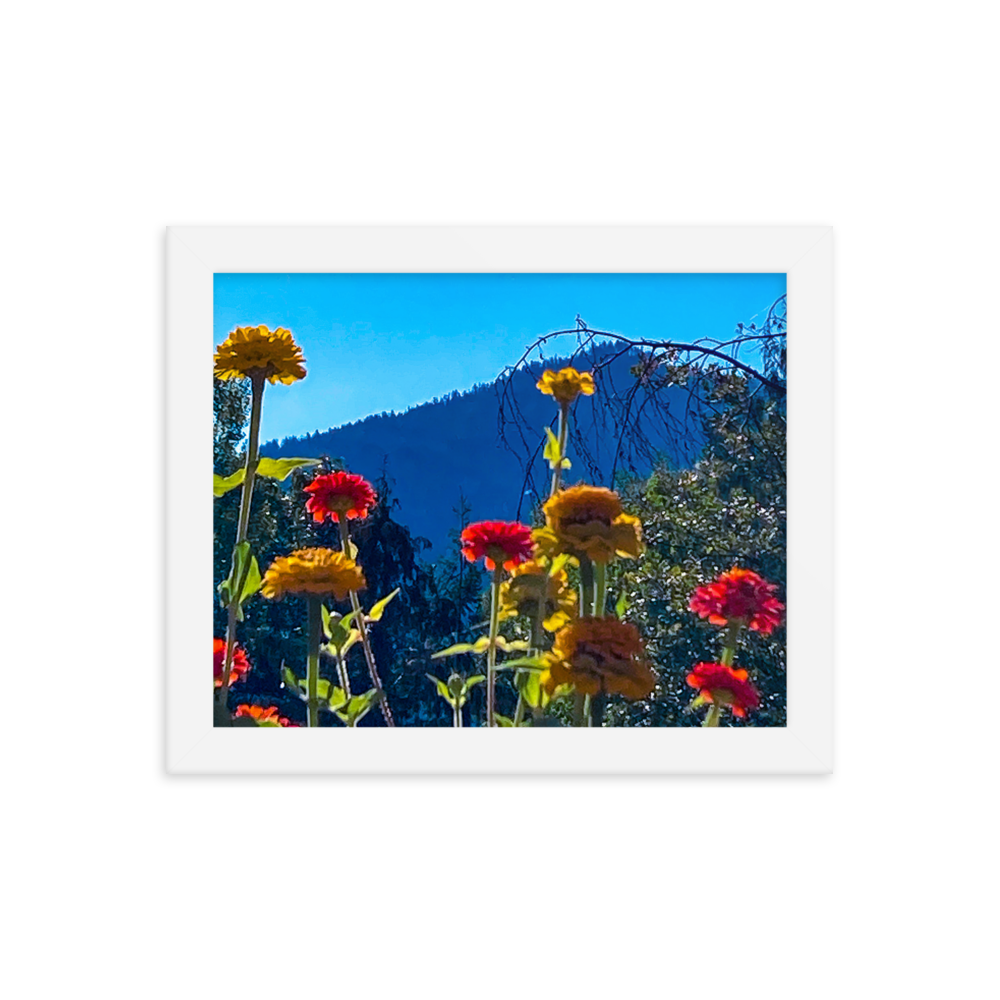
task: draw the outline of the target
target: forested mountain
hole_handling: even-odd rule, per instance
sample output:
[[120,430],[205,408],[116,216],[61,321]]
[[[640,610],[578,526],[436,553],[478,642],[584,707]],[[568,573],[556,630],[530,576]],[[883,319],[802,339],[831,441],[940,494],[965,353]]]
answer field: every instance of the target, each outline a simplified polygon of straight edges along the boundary
[[[442,552],[455,521],[454,510],[462,494],[471,509],[471,519],[511,519],[529,517],[536,495],[547,496],[549,471],[541,455],[545,424],[555,425],[557,407],[534,387],[542,371],[569,363],[564,359],[553,359],[516,373],[505,388],[490,383],[417,406],[403,413],[381,413],[347,425],[263,445],[260,452],[269,456],[330,457],[343,459],[344,467],[373,481],[384,473],[391,481],[404,520],[415,536],[426,537],[432,544],[431,556]],[[641,448],[633,440],[618,442],[615,411],[607,408],[607,393],[622,392],[622,412],[629,403],[625,396],[637,381],[631,370],[640,361],[636,353],[620,353],[604,370],[604,409],[595,408],[593,398],[583,397],[576,403],[575,434],[568,451],[574,465],[565,478],[570,482],[582,479],[611,486],[612,473],[628,472],[648,474],[656,459],[674,467],[687,467],[696,459],[704,443],[698,403],[685,388],[660,389],[656,406],[643,415]],[[602,347],[593,354],[572,361],[581,369],[612,356],[612,348]],[[632,416],[643,406],[641,394],[631,401]]]

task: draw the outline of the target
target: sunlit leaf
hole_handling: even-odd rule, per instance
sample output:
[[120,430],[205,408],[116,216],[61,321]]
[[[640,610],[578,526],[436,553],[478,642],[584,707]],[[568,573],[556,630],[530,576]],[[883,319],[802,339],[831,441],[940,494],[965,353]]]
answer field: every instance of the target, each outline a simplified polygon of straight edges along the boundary
[[549,700],[548,695],[540,683],[540,671],[524,670],[519,670],[515,677],[515,685],[527,704],[532,708],[545,708]]
[[277,459],[265,457],[260,459],[256,470],[257,474],[281,481],[285,479],[295,468],[318,465],[321,460],[317,459],[293,458],[283,458]]
[[497,666],[497,670],[503,670],[517,668],[534,671],[539,671],[545,669],[547,662],[544,656],[540,655],[538,656],[517,658],[505,661]]
[[380,621],[386,607],[400,592],[400,588],[396,588],[392,593],[376,602],[366,616],[369,621],[376,622]]
[[445,649],[432,654],[431,659],[437,659],[476,651],[475,645],[467,643],[461,643],[450,646]]
[[230,476],[226,477],[222,477],[216,474],[213,475],[213,486],[214,496],[218,497],[222,496],[231,490],[242,484],[245,478],[245,467],[242,467]]
[[615,610],[617,617],[621,618],[627,610],[630,604],[627,594],[623,591],[618,598],[615,606]]
[[427,678],[435,683],[439,695],[450,705],[454,705],[454,700],[450,692],[446,683],[442,680],[433,675],[426,673]]

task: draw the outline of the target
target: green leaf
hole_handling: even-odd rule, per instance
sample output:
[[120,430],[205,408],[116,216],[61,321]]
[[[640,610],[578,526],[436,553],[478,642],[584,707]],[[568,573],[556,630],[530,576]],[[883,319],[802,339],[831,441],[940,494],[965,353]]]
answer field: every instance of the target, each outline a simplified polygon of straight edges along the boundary
[[446,683],[435,676],[428,673],[426,675],[428,679],[435,683],[437,689],[437,693],[450,705],[454,706],[454,701]]
[[554,557],[549,567],[549,576],[555,575],[560,570],[564,568],[571,558],[569,554],[565,553],[561,553]]
[[255,556],[252,555],[240,597],[240,604],[246,601],[249,597],[254,595],[260,589],[262,581],[257,560]]
[[503,670],[517,668],[534,671],[540,671],[546,668],[547,662],[544,656],[539,655],[532,657],[523,657],[505,661],[497,666],[497,670]]
[[465,685],[467,690],[476,685],[485,681],[485,675],[473,675],[466,680]]
[[348,701],[347,695],[343,688],[339,687],[333,687],[328,693],[328,701],[331,707],[335,712],[340,710]]
[[530,643],[525,640],[515,640],[509,641],[505,640],[503,636],[497,636],[497,647],[504,651],[524,651],[530,648]]
[[559,457],[560,452],[558,439],[556,435],[550,427],[546,426],[545,430],[547,442],[543,452],[543,457],[548,463],[550,468],[554,469]]
[[362,694],[354,696],[349,701],[346,709],[346,713],[352,722],[357,722],[366,715],[371,708],[378,696],[378,691],[373,688]]
[[222,496],[231,490],[242,484],[245,478],[245,467],[242,467],[230,476],[226,477],[222,477],[216,474],[213,475],[213,486],[214,496],[218,497]]
[[291,688],[297,692],[299,688],[300,683],[293,671],[288,667],[283,665],[281,673],[282,681],[285,686]]
[[231,573],[228,578],[219,585],[218,590],[223,606],[227,607],[232,603],[233,595],[239,592],[237,603],[237,619],[243,621],[242,604],[260,589],[261,578],[256,558],[251,554],[249,542],[243,541],[233,548]]
[[623,591],[618,598],[615,606],[615,610],[617,617],[621,618],[627,610],[630,604],[627,594]]
[[515,677],[515,684],[520,694],[531,708],[544,708],[548,702],[548,696],[540,682],[540,672],[528,670],[519,670]]
[[342,625],[340,622],[331,622],[327,635],[330,641],[330,645],[334,651],[339,652],[345,643],[349,635],[350,630]]
[[380,621],[386,607],[400,592],[400,588],[396,588],[392,593],[376,602],[366,616],[369,621],[374,622]]
[[476,647],[472,644],[466,643],[460,643],[450,646],[445,649],[432,654],[431,659],[437,659],[476,651]]
[[259,459],[256,471],[257,474],[281,481],[285,479],[295,468],[318,465],[321,460],[317,459],[291,458],[272,459],[267,457]]
[[514,727],[514,723],[512,719],[495,712],[494,716],[494,720],[499,727]]

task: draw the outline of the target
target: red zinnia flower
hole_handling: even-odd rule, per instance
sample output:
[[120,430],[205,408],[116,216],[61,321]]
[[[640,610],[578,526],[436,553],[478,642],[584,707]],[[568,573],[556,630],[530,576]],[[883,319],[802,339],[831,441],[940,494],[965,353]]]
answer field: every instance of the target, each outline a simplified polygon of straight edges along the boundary
[[312,494],[306,505],[306,510],[312,513],[316,522],[321,522],[328,516],[336,524],[342,515],[349,519],[367,517],[370,508],[376,505],[376,496],[370,484],[361,476],[339,471],[330,474],[317,476],[310,484],[305,487],[305,491]]
[[733,668],[717,663],[698,663],[687,676],[687,683],[698,690],[705,700],[729,706],[736,717],[744,717],[747,711],[754,710],[759,706],[760,700],[758,691],[748,679],[747,670]]
[[785,606],[772,595],[777,586],[769,583],[754,572],[734,567],[711,583],[697,588],[690,598],[689,608],[713,624],[724,626],[730,623],[737,623],[767,635],[780,623],[780,613]]
[[498,563],[502,563],[505,569],[510,570],[521,563],[531,559],[533,552],[533,543],[530,527],[517,522],[485,521],[469,525],[461,532],[462,553],[468,561],[475,562],[484,556],[487,570],[493,571]]
[[[230,685],[240,679],[250,668],[250,664],[243,649],[239,645],[235,645],[231,665],[231,671],[229,681]],[[222,685],[222,674],[224,666],[226,650],[226,642],[222,639],[215,638],[213,642],[214,664],[214,685],[219,689]]]
[[277,708],[273,706],[265,708],[255,705],[244,704],[237,707],[235,717],[251,717],[258,726],[283,727],[295,727],[287,718],[279,716]]

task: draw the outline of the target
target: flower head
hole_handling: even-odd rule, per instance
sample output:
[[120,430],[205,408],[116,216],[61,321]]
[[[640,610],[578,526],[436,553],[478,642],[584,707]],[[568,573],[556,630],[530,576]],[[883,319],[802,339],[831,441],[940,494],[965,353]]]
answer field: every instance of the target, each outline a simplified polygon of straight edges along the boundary
[[698,689],[702,700],[728,706],[736,717],[744,717],[748,711],[756,709],[760,704],[759,692],[748,679],[748,674],[746,670],[734,668],[717,663],[698,663],[687,676],[687,682],[690,686]]
[[697,588],[690,597],[689,608],[713,624],[723,626],[731,623],[742,625],[766,635],[778,625],[784,605],[773,596],[776,585],[769,583],[753,571],[734,568],[710,583]]
[[294,551],[289,556],[277,558],[268,569],[264,576],[261,589],[267,599],[280,600],[287,595],[301,597],[333,595],[337,600],[344,600],[351,591],[365,590],[366,581],[361,568],[350,558],[341,552],[326,548],[309,548]]
[[288,719],[280,716],[276,707],[272,706],[265,708],[255,705],[242,704],[237,707],[234,718],[250,718],[254,720],[257,726],[268,727],[295,727]]
[[531,528],[518,522],[486,521],[470,524],[461,533],[462,553],[469,562],[475,562],[484,557],[487,570],[494,571],[497,564],[502,564],[508,571],[531,558],[533,551]]
[[[226,641],[215,637],[213,641],[214,675],[214,684],[216,688],[221,688],[227,645]],[[238,645],[234,645],[229,680],[230,685],[239,680],[250,668],[250,664],[243,649]]]
[[306,373],[301,349],[295,342],[290,331],[280,327],[271,332],[267,326],[235,328],[216,351],[214,373],[217,378],[224,380],[242,377],[260,376],[273,383],[279,381],[285,384],[290,384],[305,377]]
[[337,524],[342,516],[350,519],[367,517],[370,508],[376,505],[376,496],[371,485],[361,476],[338,471],[325,475],[317,476],[304,490],[312,495],[306,503],[306,510],[312,513],[316,522],[320,523],[327,517]]
[[550,370],[545,371],[537,384],[537,388],[544,394],[552,395],[561,405],[568,406],[580,395],[592,395],[595,391],[595,385],[591,373],[587,372],[582,373],[571,367],[566,367],[557,372]]
[[606,563],[618,557],[636,558],[642,551],[641,524],[638,519],[623,512],[618,494],[606,488],[586,485],[579,485],[556,492],[544,505],[545,526],[536,530],[534,536],[540,551],[548,556],[564,553],[578,559],[583,555],[595,562]]
[[501,584],[499,596],[500,601],[499,616],[501,620],[521,614],[533,621],[539,612],[539,602],[542,602],[542,625],[547,631],[556,632],[574,617],[577,603],[577,593],[569,587],[567,573],[562,568],[553,572],[536,561],[529,561],[514,568],[509,579]]
[[656,677],[646,659],[638,631],[634,625],[611,618],[585,617],[572,622],[557,633],[552,649],[546,656],[548,666],[541,676],[542,683],[551,694],[560,684],[573,684],[581,694],[616,693],[635,700],[648,697],[655,685]]

